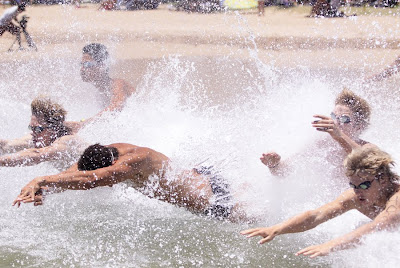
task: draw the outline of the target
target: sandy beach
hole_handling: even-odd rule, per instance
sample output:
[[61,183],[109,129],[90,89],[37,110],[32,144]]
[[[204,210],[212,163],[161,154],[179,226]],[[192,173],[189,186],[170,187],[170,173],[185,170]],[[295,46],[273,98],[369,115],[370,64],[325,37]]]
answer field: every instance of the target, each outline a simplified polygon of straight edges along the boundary
[[[367,71],[376,68],[382,68],[393,61],[400,52],[400,41],[398,37],[400,33],[400,18],[394,15],[359,15],[354,17],[326,19],[322,18],[307,18],[308,8],[281,9],[274,7],[266,8],[266,13],[264,17],[257,16],[254,10],[208,14],[201,14],[171,11],[168,5],[161,5],[157,10],[137,11],[98,11],[98,4],[84,4],[78,9],[71,5],[37,6],[29,6],[25,12],[29,17],[28,30],[39,48],[38,52],[9,53],[5,52],[15,38],[6,32],[0,40],[1,61],[7,61],[11,58],[21,58],[42,57],[60,51],[70,51],[78,56],[84,44],[91,42],[102,42],[110,46],[113,56],[117,61],[156,59],[171,55],[194,56],[220,56],[249,57],[249,49],[253,51],[257,48],[257,56],[265,63],[271,63],[280,67],[308,66],[312,68],[323,68],[327,66],[350,68],[362,68]],[[1,13],[5,7],[0,7]]]

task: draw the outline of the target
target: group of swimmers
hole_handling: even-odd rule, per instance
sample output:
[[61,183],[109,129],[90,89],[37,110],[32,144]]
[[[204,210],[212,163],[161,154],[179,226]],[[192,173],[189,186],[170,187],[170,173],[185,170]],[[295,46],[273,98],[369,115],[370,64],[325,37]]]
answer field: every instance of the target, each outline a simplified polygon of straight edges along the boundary
[[[133,87],[123,80],[110,78],[108,64],[109,55],[105,46],[97,43],[84,46],[81,65],[81,76],[83,81],[91,83],[103,94],[108,104],[106,108],[98,114],[82,122],[66,122],[66,112],[61,106],[47,98],[37,98],[31,104],[32,115],[29,127],[31,134],[24,138],[8,141],[0,139],[0,166],[33,165],[44,161],[59,160],[68,157],[79,160],[69,168],[59,174],[37,177],[24,186],[13,204],[19,206],[23,203],[32,203],[36,206],[42,204],[46,195],[66,190],[86,190],[103,186],[110,186],[129,180],[134,188],[146,195],[185,208],[194,213],[232,222],[248,222],[252,220],[247,216],[244,208],[231,193],[228,184],[213,167],[198,167],[175,174],[170,173],[170,159],[163,154],[152,149],[125,143],[116,143],[108,145],[93,144],[84,149],[82,143],[76,135],[80,128],[95,120],[105,111],[120,110],[126,101],[135,91]],[[376,146],[358,138],[368,125],[371,112],[367,102],[349,90],[344,89],[337,97],[333,111],[330,116],[316,115],[312,125],[316,130],[327,133],[332,137],[314,146],[329,151],[327,161],[331,162],[340,172],[347,175],[351,188],[340,195],[336,200],[314,210],[303,213],[279,224],[270,227],[245,230],[241,233],[247,237],[262,236],[260,243],[268,242],[278,235],[306,231],[330,219],[338,216],[354,208],[373,220],[349,233],[323,244],[306,248],[296,253],[314,257],[319,256],[357,244],[364,235],[379,230],[385,230],[399,226],[400,206],[396,201],[400,197],[398,176],[392,171],[393,161],[391,157]],[[294,161],[282,160],[277,152],[269,152],[262,155],[261,160],[270,170],[273,175],[284,176],[290,172]],[[157,184],[149,188],[150,181],[154,181],[157,177]],[[80,156],[71,153],[84,151]]]

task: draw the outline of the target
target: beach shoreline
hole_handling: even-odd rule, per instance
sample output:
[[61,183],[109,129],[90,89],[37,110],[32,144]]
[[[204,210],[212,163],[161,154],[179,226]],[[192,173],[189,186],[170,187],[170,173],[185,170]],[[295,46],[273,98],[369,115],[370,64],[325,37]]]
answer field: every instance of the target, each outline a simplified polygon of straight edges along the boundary
[[[65,57],[75,57],[84,45],[91,42],[105,43],[110,49],[116,61],[148,59],[152,60],[175,55],[187,57],[236,57],[245,59],[255,55],[265,63],[284,68],[293,68],[297,66],[307,66],[314,68],[336,67],[341,68],[364,68],[367,72],[378,68],[382,68],[393,61],[400,53],[400,27],[395,27],[400,21],[396,16],[373,16],[367,15],[345,18],[307,18],[303,12],[296,12],[290,9],[282,10],[267,7],[265,16],[257,16],[255,12],[249,11],[202,14],[173,11],[169,10],[168,5],[162,5],[156,10],[122,11],[98,11],[98,4],[83,4],[81,8],[76,8],[72,5],[62,5],[46,6],[42,5],[28,6],[25,13],[30,17],[27,29],[38,47],[38,52],[24,51],[17,53],[6,53],[8,48],[15,38],[7,32],[0,40],[0,63],[16,59],[21,61],[61,54]],[[2,5],[0,12],[5,9]]]

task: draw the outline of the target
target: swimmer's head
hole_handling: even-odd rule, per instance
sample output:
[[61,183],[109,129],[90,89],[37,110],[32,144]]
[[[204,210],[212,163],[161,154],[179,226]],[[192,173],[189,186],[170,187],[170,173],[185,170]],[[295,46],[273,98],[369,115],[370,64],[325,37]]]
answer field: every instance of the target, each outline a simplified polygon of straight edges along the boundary
[[105,63],[109,56],[109,54],[106,47],[102,44],[98,43],[92,43],[87,45],[82,49],[83,54],[87,54],[91,56],[93,60],[94,60],[98,63]]
[[[371,110],[369,105],[366,100],[358,96],[353,92],[345,88],[337,97],[335,101],[335,105],[338,106],[347,107],[352,112],[351,116],[355,127],[362,131],[368,126],[370,118]],[[342,116],[339,113],[338,116]]]
[[97,143],[97,144],[92,145],[85,149],[78,162],[78,170],[94,170],[105,167],[111,166],[118,158],[119,154],[118,150],[114,147],[108,147],[101,145]]
[[53,102],[51,99],[43,97],[38,97],[33,100],[31,104],[31,111],[34,116],[42,118],[46,123],[49,127],[55,126],[55,127],[63,124],[67,113],[63,107],[57,103]]
[[378,175],[382,175],[391,177],[395,177],[396,175],[392,170],[393,165],[394,167],[394,162],[391,156],[387,153],[381,150],[377,147],[372,145],[367,145],[359,149],[354,150],[345,158],[344,164],[346,171],[346,176],[351,176],[355,174],[366,173],[376,176]]
[[37,147],[44,147],[48,146],[58,138],[67,135],[71,134],[72,130],[64,125],[65,120],[66,112],[62,106],[54,102],[48,98],[39,97],[33,100],[31,104],[31,110],[32,114],[30,123],[29,127],[32,132],[32,140],[36,148]]
[[359,149],[354,150],[347,157],[344,162],[347,177],[348,176],[350,185],[354,190],[360,202],[375,202],[377,199],[387,197],[397,189],[398,189],[399,177],[392,170],[394,163],[392,157],[375,146],[367,145]]
[[109,54],[106,47],[102,44],[96,43],[92,43],[85,46],[82,51],[83,53],[81,63],[81,67],[80,71],[81,73],[81,77],[84,82],[93,82],[100,81],[104,76],[108,75],[109,67],[108,61],[109,57]]

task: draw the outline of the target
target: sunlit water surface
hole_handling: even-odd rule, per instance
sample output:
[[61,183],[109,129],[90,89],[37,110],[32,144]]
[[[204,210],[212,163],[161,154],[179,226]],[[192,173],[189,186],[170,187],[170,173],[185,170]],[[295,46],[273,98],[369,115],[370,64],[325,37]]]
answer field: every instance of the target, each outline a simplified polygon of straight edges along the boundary
[[[22,187],[34,177],[60,172],[52,163],[45,163],[31,167],[0,168],[0,267],[225,267],[396,267],[399,260],[399,232],[383,232],[367,236],[360,247],[313,260],[293,254],[303,247],[324,242],[348,232],[369,220],[357,212],[351,212],[305,233],[282,236],[266,245],[257,245],[258,239],[246,239],[239,234],[240,230],[256,226],[268,226],[308,209],[313,209],[333,199],[347,187],[345,179],[330,175],[335,171],[325,158],[326,148],[320,148],[307,156],[296,159],[294,173],[283,179],[272,177],[267,168],[258,160],[262,153],[271,150],[278,151],[285,160],[307,150],[316,140],[326,138],[325,133],[318,133],[311,127],[312,115],[317,113],[330,114],[335,96],[345,85],[370,101],[373,111],[371,126],[362,137],[380,146],[398,159],[400,147],[396,141],[400,131],[398,115],[400,104],[396,78],[368,87],[360,86],[361,73],[354,70],[343,71],[338,69],[314,70],[304,68],[279,70],[271,64],[261,62],[255,56],[246,61],[230,58],[193,58],[171,57],[149,62],[144,76],[140,78],[136,94],[130,98],[122,112],[105,114],[101,119],[82,130],[79,134],[87,144],[125,142],[152,148],[169,156],[175,169],[188,169],[200,163],[215,166],[231,185],[234,192],[243,191],[243,183],[249,184],[239,201],[246,202],[249,215],[259,218],[257,223],[251,225],[222,222],[192,214],[184,209],[146,197],[124,184],[85,191],[69,191],[48,197],[43,206],[23,205],[20,209],[10,206]],[[11,139],[28,133],[31,100],[38,95],[51,96],[68,110],[68,120],[79,120],[93,115],[103,107],[102,99],[95,88],[81,81],[79,75],[79,55],[66,55],[61,58],[34,59],[1,65],[0,96],[0,138]],[[119,74],[117,61],[112,67],[115,77]],[[136,62],[132,61],[129,67],[134,68]]]

